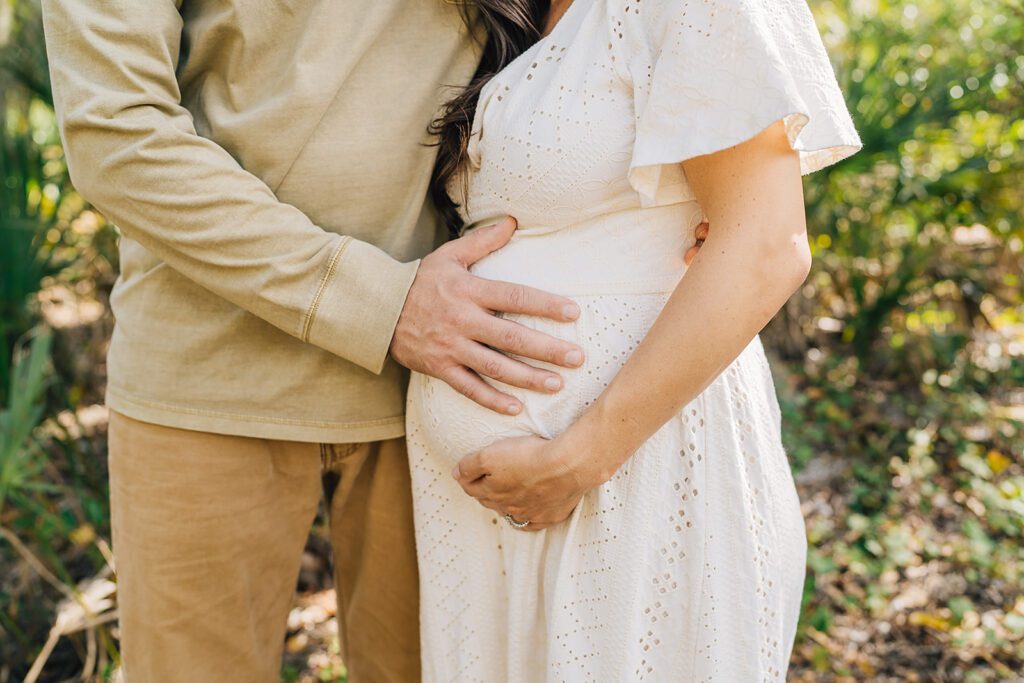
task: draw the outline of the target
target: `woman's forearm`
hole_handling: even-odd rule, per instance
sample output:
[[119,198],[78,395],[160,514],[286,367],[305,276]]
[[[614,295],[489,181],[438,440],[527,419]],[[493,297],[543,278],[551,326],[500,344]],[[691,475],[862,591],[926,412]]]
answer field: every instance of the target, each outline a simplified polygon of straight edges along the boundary
[[806,278],[810,262],[803,211],[798,161],[779,126],[746,143],[684,167],[712,224],[707,240],[649,332],[604,392],[570,429],[559,437],[575,468],[594,485],[606,481],[625,460],[686,404],[699,395],[743,350]]
[[679,410],[700,394],[742,351],[800,285],[807,273],[804,259],[797,244],[769,247],[760,254],[737,254],[739,250],[749,249],[751,244],[732,244],[712,233],[654,325],[616,377],[580,420],[564,436],[572,451],[592,459],[596,479],[606,481],[622,463]]

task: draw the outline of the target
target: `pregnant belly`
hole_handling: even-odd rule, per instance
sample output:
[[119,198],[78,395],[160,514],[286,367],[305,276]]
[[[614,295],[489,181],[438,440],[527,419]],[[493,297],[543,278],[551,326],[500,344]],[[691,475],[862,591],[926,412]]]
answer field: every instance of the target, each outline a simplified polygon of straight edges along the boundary
[[430,455],[450,462],[449,467],[463,457],[501,439],[531,434],[552,439],[570,426],[602,392],[642,339],[664,306],[670,292],[643,294],[606,294],[573,296],[581,308],[581,317],[573,323],[559,323],[530,316],[509,315],[504,317],[526,326],[575,343],[585,350],[585,362],[580,368],[568,369],[534,361],[530,364],[558,372],[564,379],[563,389],[553,395],[520,389],[491,380],[492,385],[522,401],[524,408],[517,416],[499,414],[482,407],[457,392],[442,381],[414,372],[410,382],[407,409],[407,426],[409,433],[426,446]]

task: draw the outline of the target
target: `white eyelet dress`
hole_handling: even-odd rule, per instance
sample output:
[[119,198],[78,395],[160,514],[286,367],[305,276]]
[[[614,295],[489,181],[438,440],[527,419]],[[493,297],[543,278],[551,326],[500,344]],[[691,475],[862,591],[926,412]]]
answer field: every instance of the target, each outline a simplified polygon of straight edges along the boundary
[[[573,297],[583,308],[579,321],[567,324],[518,315],[509,319],[580,344],[587,354],[583,368],[560,371],[567,381],[553,396],[497,385],[522,399],[526,409],[515,418],[484,410],[439,381],[414,372],[408,393],[407,424],[420,574],[423,681],[538,682],[543,681],[710,681],[728,683],[784,680],[795,633],[805,571],[806,535],[794,484],[780,436],[780,410],[759,336],[707,388],[645,443],[608,482],[587,494],[566,523],[535,534],[516,530],[465,494],[449,473],[460,458],[496,440],[529,434],[554,437],[574,422],[605,388],[650,327],[686,270],[683,260],[702,215],[678,162],[740,143],[781,119],[807,173],[853,154],[861,146],[805,0],[575,0],[552,31],[492,79],[481,94],[469,150],[468,188],[461,211],[469,224],[482,226],[505,214],[517,217],[519,228],[510,243],[473,266],[481,277],[517,282]],[[700,346],[677,350],[688,362],[701,363]],[[728,272],[720,274],[723,288],[732,286]]]

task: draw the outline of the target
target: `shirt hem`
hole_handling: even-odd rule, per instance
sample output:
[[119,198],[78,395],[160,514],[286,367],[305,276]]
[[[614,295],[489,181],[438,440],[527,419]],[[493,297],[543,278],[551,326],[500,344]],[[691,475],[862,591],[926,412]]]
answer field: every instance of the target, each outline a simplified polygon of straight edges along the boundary
[[401,416],[354,422],[305,420],[266,415],[254,415],[206,410],[163,403],[126,395],[108,387],[105,396],[107,406],[133,419],[169,427],[237,436],[317,443],[363,443],[401,437],[405,435],[405,417]]

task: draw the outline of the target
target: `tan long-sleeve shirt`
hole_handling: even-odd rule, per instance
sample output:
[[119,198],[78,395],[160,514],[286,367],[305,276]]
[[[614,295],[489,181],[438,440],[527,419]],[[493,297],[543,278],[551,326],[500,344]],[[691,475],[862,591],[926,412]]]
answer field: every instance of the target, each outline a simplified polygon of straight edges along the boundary
[[386,353],[420,257],[437,245],[442,229],[425,195],[436,149],[427,145],[426,127],[452,87],[467,83],[480,56],[452,1],[442,0],[43,0],[44,23],[57,115],[72,180],[81,193],[121,229],[121,272],[111,298],[116,324],[109,354],[108,405],[139,420],[198,430],[307,441],[346,442],[375,440],[403,434],[405,373]]

